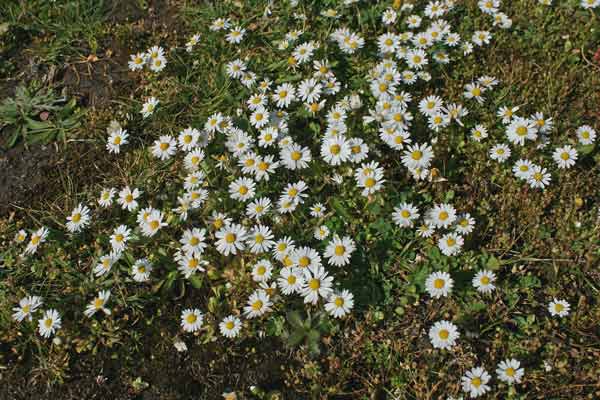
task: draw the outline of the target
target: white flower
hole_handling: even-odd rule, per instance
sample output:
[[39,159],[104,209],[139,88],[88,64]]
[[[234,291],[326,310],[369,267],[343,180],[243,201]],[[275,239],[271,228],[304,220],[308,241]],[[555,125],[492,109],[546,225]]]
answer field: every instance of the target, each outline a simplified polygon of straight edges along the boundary
[[344,290],[340,292],[335,292],[331,294],[327,302],[324,307],[327,312],[335,318],[340,318],[346,315],[350,312],[354,305],[354,295],[347,290]]
[[287,108],[291,102],[295,100],[295,96],[296,94],[294,86],[288,83],[284,83],[277,87],[272,95],[272,100],[276,103],[277,107],[282,108]]
[[143,193],[135,187],[132,191],[128,185],[119,192],[117,202],[121,205],[123,209],[127,209],[129,211],[135,211],[138,207],[138,202],[135,200]]
[[568,315],[570,311],[570,304],[565,300],[558,300],[555,298],[549,303],[548,308],[549,311],[552,316],[564,317]]
[[491,293],[495,288],[494,282],[496,281],[496,275],[491,271],[486,270],[482,270],[475,275],[472,280],[472,283],[479,293]]
[[425,285],[427,291],[431,297],[435,298],[446,297],[452,290],[454,281],[448,273],[438,271],[430,274],[426,280]]
[[38,296],[26,296],[19,301],[19,306],[12,309],[14,313],[13,312],[12,318],[16,321],[20,322],[26,318],[30,321],[32,321],[32,315],[43,303],[42,298]]
[[445,320],[436,322],[430,329],[429,332],[429,337],[434,348],[444,349],[448,349],[454,346],[456,342],[460,335],[456,326],[452,323]]
[[242,250],[245,248],[244,243],[246,236],[246,229],[242,225],[236,224],[229,224],[216,232],[215,235],[218,240],[215,244],[218,251],[222,254],[226,256],[230,254],[237,255],[238,250]]
[[321,156],[325,162],[331,165],[335,166],[340,164],[349,160],[351,153],[351,149],[348,141],[341,135],[337,135],[339,136],[325,138],[322,143],[321,148]]
[[580,144],[587,145],[594,143],[594,142],[596,138],[596,132],[591,126],[587,125],[583,125],[577,129],[576,134]]
[[528,178],[527,183],[533,188],[539,188],[543,189],[550,183],[551,179],[551,175],[547,172],[546,168],[537,165],[533,165],[531,169],[531,173]]
[[136,260],[132,268],[132,272],[133,278],[136,282],[144,282],[148,280],[151,272],[153,268],[151,263],[146,258],[142,259]]
[[246,178],[241,177],[230,183],[229,188],[230,197],[236,200],[245,201],[250,199],[254,197],[256,184],[252,179]]
[[181,318],[181,326],[185,332],[195,332],[201,329],[204,317],[202,313],[199,309],[186,309],[182,311]]
[[273,267],[270,261],[266,259],[262,259],[257,262],[254,266],[252,270],[252,277],[255,282],[265,282],[271,279]]
[[119,129],[111,131],[108,138],[106,146],[107,150],[111,153],[120,154],[120,146],[124,145],[128,143],[128,138],[129,136],[126,130],[119,128]]
[[440,238],[438,242],[438,246],[440,250],[443,254],[447,256],[451,256],[455,255],[459,253],[464,243],[463,237],[455,233],[447,233]]
[[513,359],[507,359],[507,360],[500,362],[496,371],[500,380],[509,384],[520,383],[522,378],[524,374],[524,369],[520,367],[520,361]]
[[506,134],[509,141],[514,144],[518,144],[522,146],[525,144],[525,140],[534,140],[538,137],[537,132],[537,128],[535,122],[531,120],[519,117],[514,117],[510,123],[507,127]]
[[111,294],[110,290],[105,290],[99,292],[97,297],[93,299],[84,312],[87,317],[91,317],[93,315],[98,311],[102,311],[107,315],[111,315],[111,311],[107,308],[105,306]]
[[497,144],[490,149],[490,158],[499,162],[503,162],[507,160],[510,156],[511,155],[511,151],[509,147],[505,144]]
[[242,325],[241,321],[237,316],[231,315],[222,320],[219,325],[219,329],[222,335],[228,338],[233,338],[239,335]]
[[130,238],[131,230],[125,225],[120,225],[115,229],[110,237],[110,243],[114,252],[120,252],[125,249],[127,242]]
[[324,256],[327,260],[329,264],[337,266],[341,266],[349,264],[350,260],[352,254],[356,248],[354,240],[347,236],[340,238],[338,236],[334,236],[332,240],[328,244],[325,250]]
[[438,228],[447,228],[451,226],[456,220],[456,210],[451,204],[443,203],[441,204],[437,204],[431,209],[427,211],[426,218],[426,222],[431,225]]
[[263,315],[267,312],[271,311],[272,301],[271,303],[270,298],[264,290],[260,289],[252,293],[248,300],[247,304],[244,308],[244,313],[247,318],[253,318],[258,317]]
[[96,277],[102,276],[108,273],[111,269],[114,264],[118,261],[120,257],[120,253],[113,252],[106,255],[101,256],[98,261],[98,264],[95,266],[93,271]]
[[428,169],[433,157],[433,152],[432,147],[425,143],[423,144],[419,144],[409,145],[404,152],[401,160],[403,165],[408,168],[412,170],[419,168],[424,169]]
[[464,235],[471,233],[473,231],[475,224],[475,219],[471,217],[469,213],[466,213],[460,216],[459,216],[457,220],[454,228],[457,233]]
[[98,204],[102,207],[106,208],[112,205],[114,196],[115,196],[116,192],[117,191],[113,188],[108,188],[110,189],[103,189],[98,200]]
[[177,253],[176,256],[179,265],[178,270],[183,274],[186,279],[188,279],[195,273],[199,271],[204,273],[205,269],[204,266],[208,265],[208,262],[200,258],[201,256],[194,253],[184,253],[186,254]]
[[256,254],[268,252],[270,251],[274,244],[272,231],[269,227],[261,225],[256,225],[251,231],[246,238],[246,242],[247,246],[251,252]]
[[295,293],[299,293],[304,284],[304,275],[301,269],[293,267],[285,267],[280,270],[280,275],[277,280],[278,285],[284,295],[289,295]]
[[467,371],[466,375],[461,378],[462,384],[462,388],[465,393],[469,393],[470,397],[479,397],[480,395],[484,394],[490,390],[490,388],[487,384],[490,380],[490,375],[482,367],[478,367]]
[[567,145],[558,148],[557,147],[552,156],[557,165],[561,169],[568,169],[574,165],[578,157],[577,151],[571,145]]
[[152,155],[157,158],[164,161],[172,157],[176,153],[177,149],[177,141],[174,137],[167,135],[161,135],[159,139],[155,141],[151,149]]
[[29,242],[24,251],[25,254],[34,254],[37,250],[40,245],[45,242],[49,232],[46,227],[41,227],[31,235]]
[[76,233],[80,231],[86,227],[89,223],[91,218],[89,214],[90,212],[89,208],[83,204],[79,204],[72,212],[70,216],[67,219],[66,227],[68,231],[72,233]]
[[412,227],[415,220],[419,218],[420,215],[417,208],[413,205],[409,203],[402,203],[395,207],[392,215],[392,219],[395,224],[401,227]]
[[323,298],[327,299],[332,292],[333,291],[331,287],[333,282],[333,277],[330,277],[322,266],[310,266],[304,270],[304,285],[301,290],[301,294],[304,298],[304,303],[310,303],[314,305],[318,302],[319,298]]
[[49,309],[44,313],[42,318],[38,320],[38,327],[40,335],[45,338],[49,338],[53,334],[59,329],[61,328],[61,317],[57,310],[53,309]]
[[158,210],[152,210],[147,217],[141,224],[141,230],[142,234],[148,237],[154,236],[159,230],[167,225],[167,223],[162,221],[164,217],[162,211]]
[[532,172],[533,164],[531,161],[525,159],[521,159],[516,161],[512,169],[513,172],[516,177],[523,180],[528,181],[530,177]]
[[141,112],[143,118],[146,118],[153,114],[154,111],[159,102],[155,97],[151,97],[143,104]]
[[226,41],[233,44],[239,44],[242,40],[245,34],[246,30],[239,26],[235,26],[237,27],[232,28],[226,36]]
[[144,66],[146,62],[147,55],[143,53],[136,53],[138,54],[134,54],[130,55],[130,61],[128,62],[128,66],[131,71],[135,71],[143,69]]

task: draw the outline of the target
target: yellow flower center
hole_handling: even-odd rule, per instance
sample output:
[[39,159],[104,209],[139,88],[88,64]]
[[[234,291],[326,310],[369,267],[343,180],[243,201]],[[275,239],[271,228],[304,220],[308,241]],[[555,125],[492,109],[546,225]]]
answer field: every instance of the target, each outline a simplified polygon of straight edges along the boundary
[[452,238],[448,238],[447,241],[447,245],[450,247],[454,246],[456,244],[456,240]]
[[473,96],[477,97],[481,95],[481,89],[477,87],[476,87],[474,88],[473,88],[471,93],[472,93]]
[[158,229],[160,224],[159,221],[155,220],[154,220],[150,222],[149,225],[152,230],[156,230]]
[[122,140],[120,136],[116,136],[113,141],[113,144],[118,145],[120,145],[121,141]]
[[516,371],[511,367],[510,367],[505,370],[505,374],[510,377],[513,377],[514,376]]
[[161,145],[159,146],[162,151],[166,151],[169,147],[169,143],[163,142],[159,144]]
[[439,331],[439,338],[443,340],[447,340],[449,337],[449,331],[445,329],[443,329]]
[[189,314],[186,318],[186,322],[189,324],[194,324],[197,320],[197,316],[194,314]]
[[471,379],[471,383],[475,388],[479,388],[480,387],[482,383],[480,378],[478,377]]
[[80,221],[81,219],[81,215],[80,213],[76,213],[72,216],[71,221],[76,223]]
[[298,263],[300,267],[307,267],[310,263],[310,259],[306,256],[302,256],[299,260],[300,261]]
[[525,126],[519,126],[516,130],[517,135],[522,136],[528,135],[527,134],[528,130],[527,129]]
[[97,309],[102,308],[102,307],[104,304],[104,300],[98,297],[94,301],[94,307]]
[[257,311],[261,310],[263,306],[263,302],[260,300],[256,300],[251,306],[253,310]]
[[385,40],[385,45],[390,46],[393,44],[393,40],[389,38]]
[[445,283],[443,279],[442,279],[439,278],[434,280],[434,287],[437,289],[442,289],[444,287]]
[[410,216],[410,212],[407,210],[402,210],[401,213],[400,213],[403,218],[409,218]]
[[295,161],[297,161],[301,159],[301,153],[298,151],[293,151],[291,154],[291,159]]
[[248,188],[245,186],[240,186],[238,190],[239,194],[244,195],[246,195],[248,192]]
[[555,306],[555,311],[559,313],[563,311],[564,310],[564,306],[562,304],[558,303]]
[[483,276],[482,278],[481,276],[480,282],[484,285],[488,285],[490,282],[490,278],[487,276]]
[[266,273],[266,269],[263,265],[259,266],[257,270],[257,274],[261,276],[265,274]]
[[258,164],[258,169],[261,171],[266,171],[269,167],[269,163],[263,161]]
[[48,318],[44,320],[44,324],[46,327],[47,328],[51,328],[53,323],[53,320],[50,318]]
[[370,177],[368,177],[365,181],[365,187],[370,188],[374,187],[376,183],[376,180],[374,178]]
[[257,234],[255,237],[255,242],[258,244],[260,244],[264,242],[264,236],[261,234]]
[[310,289],[314,291],[318,290],[320,287],[320,281],[317,279],[314,278],[310,280],[309,285]]
[[199,265],[199,261],[195,258],[191,258],[188,262],[188,267],[191,269],[195,269]]
[[120,234],[116,234],[118,235],[115,235],[115,240],[118,242],[122,242],[124,239],[124,235]]
[[343,245],[339,245],[335,246],[335,255],[340,256],[344,255],[346,249],[345,248]]
[[422,151],[416,150],[411,153],[411,155],[412,159],[417,161],[421,159],[423,155]]
[[344,304],[344,299],[340,297],[337,297],[334,302],[334,303],[336,306],[337,307],[342,307]]
[[560,157],[561,157],[561,159],[565,160],[565,161],[569,159],[569,154],[567,152],[563,152]]
[[225,326],[227,330],[232,330],[235,326],[234,322],[233,321],[230,321],[226,322]]
[[295,275],[289,275],[287,279],[288,284],[290,285],[294,285],[296,283],[297,279]]
[[442,221],[444,221],[448,219],[449,218],[449,214],[445,211],[441,211],[439,214],[439,219]]
[[225,239],[227,243],[234,243],[236,240],[236,235],[233,233],[228,233],[225,235]]

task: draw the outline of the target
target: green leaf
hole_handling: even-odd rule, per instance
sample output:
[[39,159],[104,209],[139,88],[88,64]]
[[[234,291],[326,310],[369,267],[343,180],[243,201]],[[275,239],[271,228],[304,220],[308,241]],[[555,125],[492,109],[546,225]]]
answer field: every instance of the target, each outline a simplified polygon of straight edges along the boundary
[[203,279],[199,276],[195,274],[192,274],[188,279],[194,288],[198,289],[202,288],[202,285]]
[[491,270],[498,270],[500,267],[500,263],[499,261],[496,257],[492,256],[491,255],[486,264],[487,268]]

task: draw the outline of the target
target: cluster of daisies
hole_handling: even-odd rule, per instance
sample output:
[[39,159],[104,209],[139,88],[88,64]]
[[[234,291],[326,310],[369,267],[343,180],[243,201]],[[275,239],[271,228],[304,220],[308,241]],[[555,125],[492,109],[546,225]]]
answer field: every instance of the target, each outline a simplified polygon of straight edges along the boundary
[[128,63],[128,66],[131,71],[137,71],[142,70],[146,67],[153,72],[160,72],[166,67],[167,63],[167,59],[165,55],[165,51],[162,47],[158,46],[154,46],[143,53],[132,54]]
[[[132,284],[143,284],[157,277],[152,254],[132,259],[124,256],[147,251],[162,238],[179,238],[169,255],[182,279],[192,280],[226,257],[239,260],[252,284],[243,308],[233,310],[217,322],[221,334],[229,339],[240,335],[250,320],[266,316],[287,298],[297,298],[308,307],[321,307],[335,319],[348,315],[354,307],[354,295],[334,280],[334,272],[349,266],[358,243],[344,232],[331,232],[327,202],[307,179],[315,165],[327,176],[317,177],[333,192],[350,180],[354,194],[368,202],[376,196],[385,196],[387,162],[380,155],[388,150],[414,181],[431,181],[435,175],[435,144],[452,123],[479,143],[491,134],[484,125],[470,122],[469,108],[418,88],[432,80],[433,67],[447,64],[491,43],[493,33],[480,29],[465,39],[446,20],[456,3],[452,0],[427,2],[420,16],[413,3],[384,10],[380,18],[387,31],[376,38],[376,58],[366,73],[368,91],[350,91],[337,75],[325,41],[346,57],[358,57],[368,43],[362,35],[345,27],[335,28],[323,41],[303,40],[304,30],[292,30],[273,42],[289,68],[302,76],[292,83],[260,75],[249,58],[236,58],[223,65],[228,78],[239,82],[244,98],[236,117],[217,112],[208,116],[205,123],[162,134],[147,149],[155,161],[178,165],[179,180],[175,182],[176,207],[165,209],[155,207],[163,198],[149,198],[142,187],[103,188],[94,205],[81,203],[66,217],[65,230],[75,236],[91,228],[94,215],[119,207],[130,224],[116,223],[107,233],[103,253],[94,261],[93,276],[100,284],[120,266],[129,268]],[[434,238],[444,256],[458,256],[476,221],[468,212],[458,211],[451,203],[440,203],[420,209],[418,204],[404,202],[394,206],[390,219],[400,229],[415,228],[417,237]],[[540,150],[547,144],[554,122],[539,112],[527,118],[517,115],[518,107],[501,107],[499,112],[507,142],[494,145],[489,152],[492,159],[503,163],[512,156],[509,144],[518,149],[534,141]],[[513,166],[514,175],[536,189],[548,185],[551,178],[546,169],[522,157]],[[433,348],[451,350],[461,336],[458,327],[448,320],[439,320],[428,331]],[[146,52],[130,56],[129,69],[160,71],[168,64],[162,47],[154,46]],[[464,86],[464,101],[482,105],[499,81],[495,77],[482,76]],[[474,398],[489,391],[490,375],[480,366],[469,371],[462,379],[463,390]],[[426,293],[437,300],[450,295],[455,284],[449,272],[435,271],[425,281]],[[210,31],[225,33],[223,40],[230,46],[239,46],[247,31],[227,18],[218,18],[211,22]],[[181,310],[180,323],[183,332],[198,333],[214,318],[191,306]],[[119,155],[131,139],[126,129],[114,121],[107,129],[106,151]],[[15,240],[26,244],[23,255],[33,255],[48,238],[49,230],[44,226],[29,235],[22,229]],[[497,378],[508,383],[519,383],[525,373],[518,360],[508,359],[497,365]],[[492,25],[505,29],[513,23],[500,9],[500,0],[481,0],[478,4],[482,12],[493,17]],[[44,301],[38,296],[26,296],[13,311],[15,321],[31,320]],[[572,168],[578,157],[574,142],[557,147],[551,155],[558,169]],[[38,321],[39,334],[48,338],[63,326],[57,309],[46,309]],[[110,290],[100,290],[82,312],[89,318],[99,312],[110,316]],[[484,295],[493,292],[497,278],[493,271],[481,270],[472,279],[473,288]],[[311,239],[290,237],[286,228],[296,220],[308,220],[311,224]],[[567,316],[571,306],[564,300],[553,299],[547,307],[552,316]],[[161,100],[149,96],[140,107],[143,121],[151,119]],[[577,144],[586,145],[595,142],[596,132],[588,125],[577,129]],[[297,118],[319,121],[318,129],[309,133],[290,128]],[[189,54],[201,43],[201,34],[193,35],[184,46]],[[322,12],[324,18],[338,18],[336,9]],[[184,341],[177,341],[177,349],[186,349]],[[306,15],[296,13],[295,18],[304,22]],[[359,1],[345,0],[346,6]],[[220,177],[225,184],[213,183]]]

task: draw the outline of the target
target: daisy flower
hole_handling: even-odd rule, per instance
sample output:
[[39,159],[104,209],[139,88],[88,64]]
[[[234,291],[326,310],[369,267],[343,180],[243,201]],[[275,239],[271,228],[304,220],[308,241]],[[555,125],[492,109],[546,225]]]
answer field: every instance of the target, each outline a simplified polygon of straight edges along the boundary
[[[240,59],[236,59],[226,64],[226,67],[225,67],[227,75],[232,78],[237,79],[241,78],[247,68],[246,64]],[[213,123],[209,117],[210,125],[216,128],[216,121]]]
[[115,229],[110,237],[110,243],[114,252],[120,252],[124,250],[129,239],[131,234],[131,230],[125,225],[120,225]]
[[567,169],[573,166],[576,161],[578,156],[577,152],[571,145],[566,145],[562,147],[556,148],[552,156],[557,165],[561,169]]
[[201,256],[194,253],[187,253],[183,254],[179,253],[175,256],[178,260],[178,270],[183,274],[186,279],[188,279],[197,272],[204,272],[205,270],[204,266],[208,265],[208,262],[200,258]]
[[316,304],[321,297],[327,299],[333,290],[331,287],[333,283],[333,277],[330,277],[322,266],[310,266],[304,270],[304,279],[305,281],[300,293],[304,298],[304,303]]
[[16,321],[21,322],[26,318],[30,321],[32,321],[32,315],[43,303],[42,297],[37,296],[26,296],[19,301],[19,306],[12,309],[13,311],[12,318]]
[[280,274],[277,280],[277,283],[281,291],[285,295],[289,295],[295,293],[299,293],[304,285],[304,274],[300,269],[292,267],[285,267],[281,269]]
[[534,140],[538,137],[537,130],[535,122],[528,119],[523,118],[519,117],[514,117],[510,123],[507,127],[506,134],[509,141],[514,144],[518,144],[522,146],[525,144],[525,140]]
[[447,228],[451,226],[457,219],[456,210],[451,204],[445,203],[440,203],[442,204],[437,204],[427,212],[426,216],[426,220],[428,224],[432,225],[438,228]]
[[511,155],[511,151],[509,147],[505,144],[497,144],[491,148],[489,154],[490,154],[490,158],[497,161],[502,163],[506,161],[510,156]]
[[343,290],[340,292],[335,292],[330,295],[328,301],[324,307],[327,312],[335,318],[341,318],[348,314],[352,309],[354,305],[354,297],[352,293],[347,290]]
[[430,329],[429,332],[429,337],[434,348],[444,349],[448,349],[454,346],[456,342],[460,335],[456,326],[452,323],[445,320],[436,322]]
[[425,287],[430,296],[437,299],[441,297],[446,297],[452,290],[454,281],[448,273],[444,272],[432,272],[428,277],[425,283]]
[[512,169],[513,172],[516,177],[527,181],[530,177],[532,172],[532,168],[534,164],[530,161],[525,159],[521,159],[516,161]]
[[84,313],[87,317],[91,317],[93,315],[98,311],[102,311],[107,315],[111,315],[111,310],[105,307],[106,304],[111,294],[110,290],[99,291],[97,298],[96,296],[87,307]]
[[392,219],[395,224],[401,227],[412,227],[415,220],[419,218],[420,215],[417,208],[413,205],[409,203],[402,203],[395,207],[392,215]]
[[131,211],[135,211],[138,207],[138,203],[136,199],[143,193],[135,187],[132,191],[128,185],[120,191],[118,195],[117,202],[121,205],[122,209],[126,209],[131,212]]
[[475,127],[471,129],[471,136],[475,141],[480,142],[484,139],[488,137],[488,131],[486,127],[482,125],[476,125]]
[[474,228],[475,223],[475,219],[471,217],[469,213],[466,213],[460,216],[459,216],[457,220],[454,228],[456,232],[462,235],[468,234],[472,232]]
[[45,338],[48,338],[61,328],[61,317],[57,310],[53,309],[50,309],[45,311],[42,318],[38,320],[38,329],[41,336]]
[[163,70],[166,67],[167,63],[167,59],[163,56],[155,58],[152,58],[147,61],[149,65],[149,69],[154,72],[159,72]]
[[197,147],[198,141],[200,137],[200,133],[196,128],[188,127],[179,133],[178,140],[180,149],[183,151],[188,152]]
[[203,150],[199,148],[196,148],[187,153],[184,159],[184,165],[187,171],[195,171],[199,169],[201,163],[205,158],[205,154]]
[[257,254],[269,252],[275,243],[272,239],[274,237],[270,228],[266,226],[260,225],[256,225],[251,231],[246,238],[246,244],[250,251],[251,252]]
[[403,165],[408,168],[412,170],[419,168],[423,169],[427,169],[429,166],[433,157],[433,152],[432,147],[425,143],[423,144],[419,144],[409,145],[403,155],[401,159]]
[[272,204],[270,198],[263,197],[249,203],[246,208],[246,215],[251,218],[257,219],[257,220],[264,216],[270,209]]
[[462,384],[462,388],[465,393],[469,393],[470,397],[474,398],[487,393],[490,389],[489,382],[491,377],[482,367],[478,367],[472,369],[465,374],[461,379]]
[[287,108],[291,102],[295,100],[295,94],[296,94],[294,86],[288,83],[284,83],[277,87],[272,95],[272,100],[276,103],[277,107],[282,108]]
[[141,230],[142,234],[148,237],[152,237],[162,228],[168,225],[165,221],[164,223],[163,220],[164,216],[161,210],[152,210],[149,215],[147,219],[141,224]]
[[276,241],[273,251],[274,256],[278,261],[282,261],[295,249],[295,245],[293,240],[289,237],[284,237]]
[[237,179],[230,183],[229,188],[230,197],[235,200],[246,201],[254,197],[256,184],[252,179],[242,177]]
[[246,229],[242,225],[236,224],[229,224],[216,232],[215,235],[218,240],[215,244],[217,249],[222,255],[226,256],[230,254],[236,255],[238,251],[244,250],[244,243],[246,236]]
[[246,31],[245,29],[239,26],[230,29],[229,33],[225,36],[226,41],[232,44],[238,44],[242,41]]
[[314,236],[316,240],[323,240],[329,236],[330,232],[329,228],[325,225],[321,225],[321,226],[315,228],[313,237]]
[[464,243],[463,237],[455,233],[447,233],[440,238],[438,242],[438,247],[443,254],[447,256],[453,256],[459,253]]
[[26,240],[27,236],[27,232],[25,230],[21,229],[22,230],[19,230],[15,236],[14,241],[17,243],[22,243]]
[[588,145],[594,143],[594,142],[596,138],[596,132],[591,126],[587,125],[583,125],[577,129],[576,133],[579,143],[583,145]]
[[154,110],[155,110],[159,103],[159,99],[158,101],[155,97],[151,97],[143,104],[141,112],[143,118],[146,118],[153,114]]
[[537,165],[533,165],[531,169],[531,173],[527,181],[531,188],[539,188],[544,189],[550,183],[551,179],[551,175],[547,172],[546,168],[541,167]]
[[117,191],[113,188],[107,188],[109,189],[104,189],[101,191],[99,199],[97,200],[99,205],[104,208],[107,208],[111,206],[113,202],[113,199]]
[[204,317],[202,313],[199,309],[183,309],[181,316],[181,326],[185,332],[195,332],[201,329]]
[[68,231],[72,233],[76,233],[80,231],[86,227],[89,223],[91,219],[90,215],[90,211],[88,207],[80,203],[72,212],[70,216],[67,219],[66,227]]
[[169,135],[161,135],[159,139],[155,141],[151,149],[152,155],[157,158],[164,161],[172,157],[176,153],[177,149],[177,140],[173,137]]
[[315,203],[310,209],[310,215],[315,218],[321,218],[323,217],[326,210],[322,203]]
[[233,315],[229,315],[231,316],[226,317],[219,323],[219,327],[220,333],[224,336],[228,338],[233,338],[238,336],[241,330],[242,324],[240,319]]
[[37,250],[40,245],[45,242],[49,232],[46,227],[41,227],[31,235],[29,242],[24,251],[25,254],[34,254]]
[[98,277],[102,276],[108,273],[111,269],[114,264],[118,261],[120,257],[120,253],[113,252],[106,255],[101,256],[98,261],[93,271],[95,276]]
[[182,245],[181,249],[187,253],[201,254],[204,253],[204,249],[206,249],[207,245],[205,241],[206,239],[206,229],[193,228],[191,229],[186,229],[181,237],[179,241]]
[[484,294],[491,293],[496,288],[494,284],[496,280],[496,275],[491,271],[484,270],[479,272],[473,277],[472,282],[473,286],[475,287],[477,291]]
[[479,46],[482,46],[490,43],[492,36],[490,32],[488,31],[475,31],[471,39],[471,41],[475,44]]
[[341,238],[336,235],[328,244],[325,250],[324,256],[327,260],[330,265],[341,266],[347,265],[350,261],[351,255],[356,248],[354,240],[347,236]]
[[255,282],[263,282],[271,280],[272,272],[273,268],[271,263],[268,260],[264,259],[257,262],[252,269],[252,277]]
[[115,130],[111,131],[107,141],[106,148],[110,153],[119,154],[120,152],[120,146],[124,145],[128,143],[128,138],[129,136],[126,130],[120,128]]
[[252,293],[247,302],[247,306],[244,307],[244,313],[248,319],[255,318],[261,316],[270,311],[273,304],[270,300],[270,297],[264,290],[260,289]]
[[292,250],[290,256],[293,265],[300,268],[304,270],[311,268],[315,269],[321,266],[321,257],[317,251],[309,247],[299,247]]
[[136,53],[138,54],[134,54],[130,55],[130,61],[128,62],[128,66],[130,71],[135,71],[143,69],[144,66],[146,62],[147,55],[143,53]]
[[513,359],[507,359],[507,360],[500,362],[496,370],[497,375],[500,380],[509,384],[520,383],[522,378],[524,374],[524,369],[520,367],[520,361]]
[[552,316],[564,317],[568,315],[570,311],[570,304],[565,300],[558,300],[555,298],[549,303],[548,308],[549,311]]
[[148,280],[152,271],[153,267],[149,260],[143,259],[136,260],[133,266],[131,271],[133,278],[136,282],[144,282]]
[[215,18],[217,19],[213,20],[210,26],[210,30],[213,31],[217,31],[225,29],[227,29],[230,27],[230,23],[229,19],[219,18]]
[[472,99],[476,100],[479,104],[483,104],[484,100],[482,96],[483,94],[486,90],[486,88],[482,86],[477,83],[472,83],[465,85],[465,88],[464,97],[468,99]]

